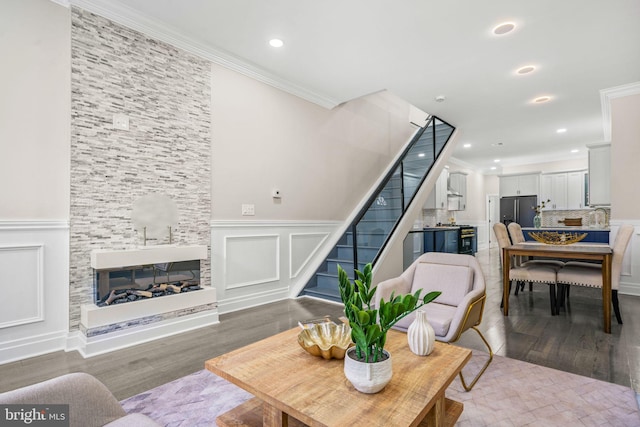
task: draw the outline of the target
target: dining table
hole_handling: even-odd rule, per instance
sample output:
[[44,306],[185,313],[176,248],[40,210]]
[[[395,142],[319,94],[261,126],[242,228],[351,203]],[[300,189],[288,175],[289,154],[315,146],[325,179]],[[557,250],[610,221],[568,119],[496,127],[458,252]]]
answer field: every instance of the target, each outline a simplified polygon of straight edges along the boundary
[[511,266],[511,256],[518,256],[539,257],[551,259],[591,261],[602,262],[602,294],[604,333],[611,333],[611,282],[612,260],[613,251],[609,244],[603,243],[578,243],[558,245],[534,242],[524,242],[503,247],[503,315],[508,317],[509,307],[509,273]]

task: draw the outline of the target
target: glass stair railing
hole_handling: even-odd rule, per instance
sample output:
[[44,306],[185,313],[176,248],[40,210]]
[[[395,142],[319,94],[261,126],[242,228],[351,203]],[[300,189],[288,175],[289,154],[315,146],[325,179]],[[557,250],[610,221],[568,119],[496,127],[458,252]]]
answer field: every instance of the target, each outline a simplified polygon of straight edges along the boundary
[[337,265],[341,265],[353,280],[355,268],[362,270],[365,265],[370,262],[374,264],[418,190],[423,183],[439,155],[451,136],[455,128],[434,116],[431,116],[424,127],[417,131],[414,137],[403,153],[344,234],[300,294],[341,302],[338,287]]

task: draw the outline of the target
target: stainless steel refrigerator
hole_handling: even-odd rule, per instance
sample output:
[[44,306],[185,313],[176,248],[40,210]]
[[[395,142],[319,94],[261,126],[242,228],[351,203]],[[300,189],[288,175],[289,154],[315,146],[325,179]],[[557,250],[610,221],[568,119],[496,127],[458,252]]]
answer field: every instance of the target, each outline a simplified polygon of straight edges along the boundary
[[500,221],[506,225],[512,222],[517,222],[523,227],[534,227],[533,220],[535,213],[535,209],[537,205],[537,196],[519,196],[515,197],[502,197],[500,200]]

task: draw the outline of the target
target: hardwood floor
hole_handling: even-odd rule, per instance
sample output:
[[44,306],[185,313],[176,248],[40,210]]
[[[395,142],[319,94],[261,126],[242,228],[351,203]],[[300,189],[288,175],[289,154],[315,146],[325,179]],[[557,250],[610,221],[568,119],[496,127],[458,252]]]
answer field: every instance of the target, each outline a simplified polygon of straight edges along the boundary
[[[550,316],[548,288],[544,285],[534,286],[533,292],[525,291],[510,297],[510,316],[504,317],[499,307],[502,292],[498,252],[485,250],[476,254],[483,268],[487,284],[487,300],[481,329],[496,354],[627,386],[640,392],[640,297],[620,295],[620,303],[624,325],[618,325],[614,317],[611,335],[602,331],[600,290],[572,287],[569,305],[557,316]],[[220,316],[220,324],[83,360],[77,352],[57,352],[16,362],[0,365],[0,392],[9,390],[67,373],[81,371],[91,373],[105,383],[118,399],[123,399],[204,368],[205,360],[284,330],[295,327],[298,321],[328,315],[335,319],[342,315],[342,305],[306,298],[287,300]],[[486,350],[476,333],[471,331],[464,334],[457,344],[471,349]]]

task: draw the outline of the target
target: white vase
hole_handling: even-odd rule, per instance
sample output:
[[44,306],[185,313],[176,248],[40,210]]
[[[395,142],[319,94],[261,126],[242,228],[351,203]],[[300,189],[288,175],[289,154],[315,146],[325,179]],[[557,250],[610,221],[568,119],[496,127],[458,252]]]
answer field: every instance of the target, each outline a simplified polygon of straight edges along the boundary
[[344,361],[344,372],[346,377],[357,390],[364,393],[372,394],[380,391],[390,382],[392,375],[392,365],[390,353],[383,349],[384,353],[388,356],[386,360],[373,363],[362,362],[355,359],[355,347],[351,347],[347,352]]
[[433,328],[427,320],[426,312],[418,310],[420,311],[416,311],[416,315],[414,320],[409,327],[407,331],[407,337],[410,350],[414,353],[420,356],[424,356],[428,355],[433,351],[435,344],[435,333]]

